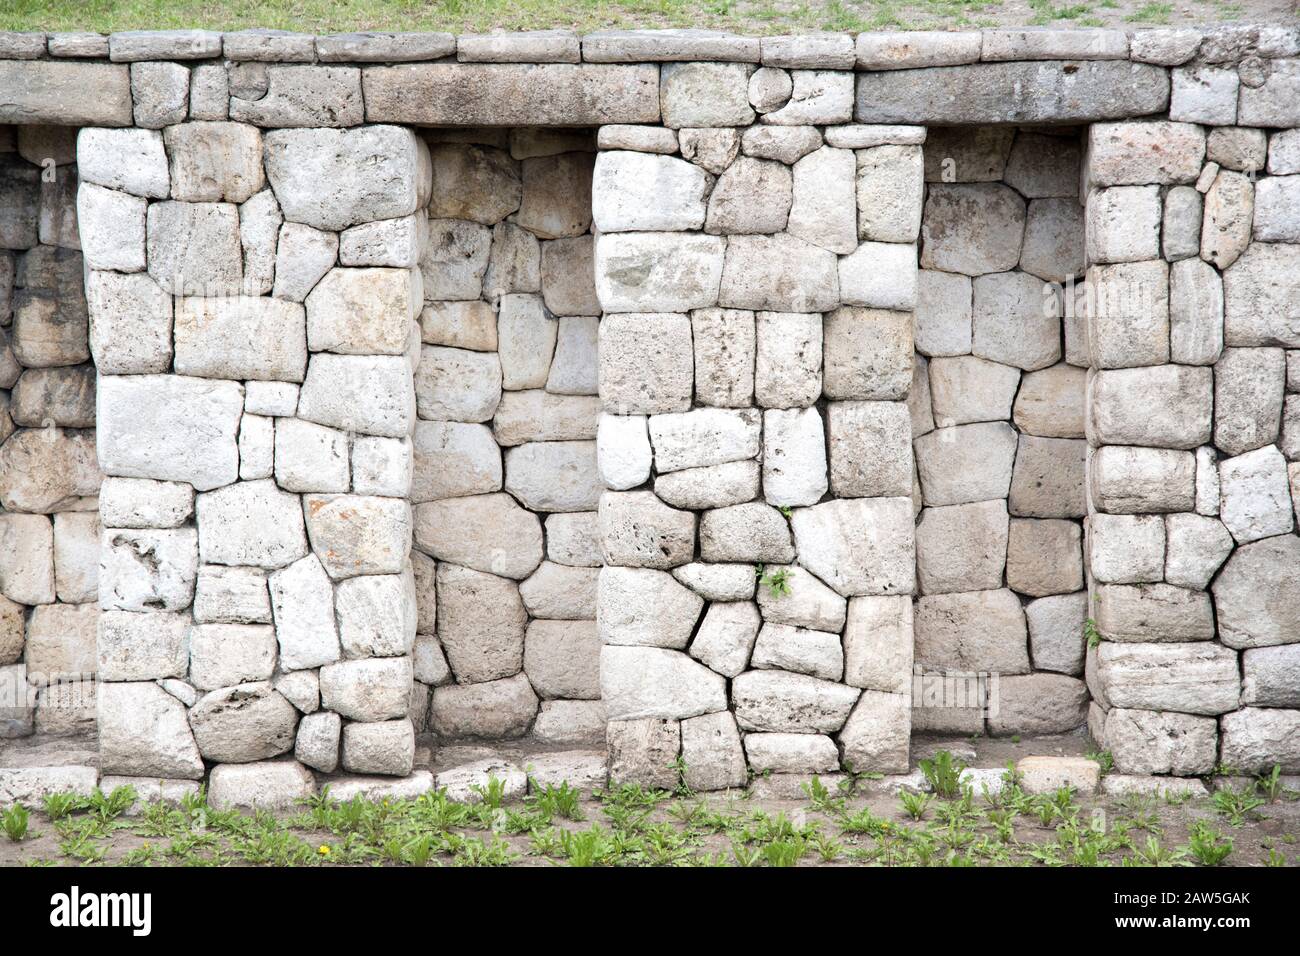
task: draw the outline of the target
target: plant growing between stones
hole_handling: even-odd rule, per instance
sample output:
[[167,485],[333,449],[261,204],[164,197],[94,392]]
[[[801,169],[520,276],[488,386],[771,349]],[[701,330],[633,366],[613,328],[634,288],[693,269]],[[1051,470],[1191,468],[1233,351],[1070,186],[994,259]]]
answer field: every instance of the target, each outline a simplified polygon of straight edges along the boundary
[[925,779],[936,795],[942,798],[949,799],[957,796],[960,791],[960,779],[962,771],[966,769],[965,763],[956,759],[950,751],[940,749],[930,758],[920,759],[919,765]]
[[1102,638],[1100,632],[1094,619],[1088,618],[1084,623],[1083,633],[1089,648],[1096,648],[1101,644]]
[[1102,751],[1090,751],[1085,754],[1086,758],[1095,761],[1099,765],[1102,776],[1110,773],[1114,768],[1114,762],[1112,753],[1106,749]]
[[1281,768],[1279,764],[1274,764],[1271,770],[1267,773],[1259,775],[1256,782],[1256,788],[1269,804],[1275,803],[1281,798],[1283,791],[1280,780]]
[[1233,851],[1234,841],[1201,819],[1193,824],[1190,833],[1190,846],[1191,852],[1198,862],[1205,866],[1216,866],[1223,862]]
[[29,812],[25,806],[20,803],[15,803],[0,819],[0,824],[3,828],[6,835],[11,842],[19,842],[28,834]]
[[769,573],[761,563],[756,568],[756,572],[760,585],[767,588],[772,597],[779,598],[788,596],[792,593],[790,583],[790,573],[788,568],[779,568]]

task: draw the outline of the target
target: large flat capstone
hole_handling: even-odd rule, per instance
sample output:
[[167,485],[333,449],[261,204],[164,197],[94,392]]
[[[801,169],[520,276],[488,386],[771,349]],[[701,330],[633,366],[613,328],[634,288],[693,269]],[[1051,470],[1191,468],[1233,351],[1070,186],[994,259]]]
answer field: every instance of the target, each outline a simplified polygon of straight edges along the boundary
[[529,126],[563,125],[568,126],[657,122],[659,118],[659,71],[656,65],[423,63],[419,64],[364,68],[363,83],[367,121],[438,125]]
[[119,64],[8,60],[0,63],[0,123],[26,124],[45,123],[60,125],[121,127],[133,125],[132,105],[128,67]]
[[859,122],[876,124],[899,123],[952,124],[979,123],[1079,122],[1132,117],[1164,112],[1169,100],[1170,84],[1167,71],[1154,65],[1114,61],[1023,61],[859,74],[854,118]]

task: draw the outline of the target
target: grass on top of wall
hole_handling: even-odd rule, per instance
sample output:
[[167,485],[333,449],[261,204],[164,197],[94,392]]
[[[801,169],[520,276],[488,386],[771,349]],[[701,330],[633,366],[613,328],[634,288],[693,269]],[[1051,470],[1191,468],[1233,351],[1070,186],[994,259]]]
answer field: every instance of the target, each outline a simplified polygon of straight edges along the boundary
[[197,28],[236,30],[257,27],[316,33],[362,31],[445,31],[460,33],[569,27],[584,32],[605,28],[653,28],[686,27],[723,29],[754,35],[825,30],[848,31],[1038,25],[1107,26],[1148,25],[1229,20],[1276,21],[1295,17],[1295,0],[1188,0],[1180,5],[1152,0],[785,0],[219,0],[8,0],[0,9],[0,30],[64,31]]

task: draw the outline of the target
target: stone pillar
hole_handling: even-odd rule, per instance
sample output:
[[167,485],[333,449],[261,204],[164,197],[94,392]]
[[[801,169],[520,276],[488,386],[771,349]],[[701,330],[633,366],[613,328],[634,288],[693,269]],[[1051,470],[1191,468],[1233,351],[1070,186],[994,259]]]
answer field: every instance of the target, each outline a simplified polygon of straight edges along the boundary
[[0,741],[29,736],[82,736],[93,732],[99,524],[94,510],[101,477],[95,461],[95,370],[90,361],[87,313],[75,208],[77,185],[76,128],[45,126],[0,126],[0,361]]
[[681,63],[662,67],[663,127],[605,126],[600,131],[593,193],[596,287],[604,312],[600,333],[601,422],[597,448],[605,488],[599,510],[604,560],[598,602],[611,773],[617,779],[706,790],[746,785],[749,773],[772,773],[774,786],[841,770],[900,772],[908,768],[914,564],[911,436],[906,401],[912,377],[912,313],[916,300],[923,129],[850,126],[854,80],[848,71],[760,69],[745,64]]
[[1088,674],[1095,700],[1089,726],[1124,773],[1207,774],[1221,763],[1241,771],[1300,769],[1300,702],[1294,682],[1300,647],[1300,606],[1293,597],[1300,579],[1300,546],[1294,517],[1298,446],[1291,391],[1300,386],[1288,371],[1300,342],[1295,319],[1295,278],[1300,269],[1299,225],[1292,133],[1238,126],[1236,72],[1195,67],[1175,70],[1171,122],[1097,124],[1090,130],[1087,169],[1088,328],[1093,369],[1089,386],[1089,558],[1097,645],[1088,652]]
[[413,374],[419,360],[420,220],[430,189],[427,149],[409,130],[392,126],[263,130],[239,122],[185,122],[156,129],[84,129],[78,138],[80,234],[86,261],[92,349],[99,372],[98,450],[104,472],[98,660],[101,763],[106,776],[198,779],[207,766],[233,764],[297,757],[229,774],[229,784],[257,779],[287,802],[314,789],[311,770],[403,775],[412,769],[415,731],[408,716],[416,619],[409,496],[415,405]]
[[919,598],[916,612],[918,684],[913,729],[945,733],[1023,735],[1069,732],[1085,723],[1088,698],[1083,676],[1085,603],[1082,549],[1084,501],[1084,403],[1087,356],[1077,329],[1063,308],[1063,291],[1083,275],[1083,208],[1078,197],[1082,150],[1078,130],[1020,130],[1007,126],[933,128],[924,146],[927,193],[923,222],[919,304],[916,315],[917,376],[911,396],[921,504],[917,536]]

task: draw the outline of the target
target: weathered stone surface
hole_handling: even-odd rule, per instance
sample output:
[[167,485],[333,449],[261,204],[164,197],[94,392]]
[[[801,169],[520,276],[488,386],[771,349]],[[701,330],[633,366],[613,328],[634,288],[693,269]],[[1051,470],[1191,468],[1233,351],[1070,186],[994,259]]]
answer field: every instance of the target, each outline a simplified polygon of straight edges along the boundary
[[915,242],[919,234],[924,186],[922,152],[919,146],[895,145],[882,145],[857,152],[856,169],[856,188],[858,237],[864,240],[909,243]]
[[1252,245],[1233,265],[1225,270],[1223,286],[1225,303],[1224,332],[1226,344],[1234,346],[1255,346],[1276,345],[1294,347],[1300,345],[1300,337],[1292,328],[1295,312],[1288,283],[1279,277],[1292,274],[1300,265],[1300,252],[1295,245],[1258,243]]
[[677,131],[677,136],[681,155],[688,160],[716,175],[722,173],[736,158],[740,151],[740,132],[733,128],[685,128]]
[[9,413],[15,425],[31,427],[54,426],[73,428],[92,428],[95,424],[95,370],[89,366],[27,369],[19,378],[10,397]]
[[1117,641],[1142,642],[1207,640],[1215,635],[1209,597],[1205,592],[1179,588],[1166,584],[1158,583],[1143,585],[1106,585],[1095,589],[1094,600],[1098,628],[1107,638]]
[[710,179],[703,169],[681,159],[638,152],[611,151],[601,153],[596,159],[592,184],[592,214],[595,227],[602,233],[625,231],[673,231],[698,229],[704,224]]
[[792,89],[790,100],[781,108],[765,115],[763,119],[765,123],[790,126],[843,124],[850,120],[853,112],[853,76],[847,72],[824,70],[796,70],[791,73]]
[[409,494],[413,503],[500,491],[503,475],[500,451],[487,426],[454,422],[421,422],[417,423],[413,444],[414,468]]
[[762,621],[756,607],[748,601],[716,601],[709,608],[690,646],[690,656],[704,663],[720,674],[733,678],[747,667]]
[[415,543],[420,549],[442,561],[519,580],[531,574],[541,562],[543,547],[541,525],[538,517],[520,508],[508,494],[487,494],[420,504],[416,509]]
[[641,312],[655,310],[684,311],[718,304],[718,289],[723,270],[724,241],[717,237],[698,235],[683,237],[670,233],[637,233],[598,236],[595,246],[596,292],[606,312]]
[[491,418],[499,407],[502,395],[500,357],[494,352],[479,352],[426,345],[421,351],[421,362],[414,375],[416,411],[422,419],[482,422]]
[[488,267],[484,275],[484,289],[492,298],[513,292],[538,292],[540,288],[540,244],[534,235],[509,221],[504,221],[493,227]]
[[399,66],[374,66],[363,69],[363,89],[369,121],[431,125],[542,126],[561,125],[598,126],[611,123],[654,123],[660,119],[658,68],[650,64],[611,65],[588,63],[580,64],[495,64],[423,63]]
[[424,344],[452,347],[487,352],[496,351],[497,341],[496,314],[489,303],[480,301],[427,302],[420,316],[422,340]]
[[491,229],[476,223],[453,219],[434,219],[429,222],[429,236],[421,257],[420,265],[426,296],[433,299],[467,300],[476,298],[481,294],[483,281],[489,262],[491,242]]
[[1015,399],[1021,376],[1018,370],[1004,364],[973,356],[936,357],[929,362],[929,383],[935,419],[945,426],[985,421],[1007,420],[1011,418],[1012,403]]
[[753,312],[737,310],[707,309],[694,311],[691,316],[695,369],[695,394],[697,401],[705,405],[725,407],[747,406],[754,397],[756,335],[755,318]]
[[307,340],[313,352],[325,351],[357,355],[402,355],[406,352],[411,320],[420,312],[420,285],[410,269],[371,268],[336,268],[329,270],[305,299]]
[[1093,186],[1108,186],[1158,183],[1163,185],[1195,181],[1200,172],[1205,148],[1205,132],[1194,124],[1161,121],[1138,122],[1098,123],[1088,130],[1088,174]]
[[1143,186],[1118,186],[1092,191],[1087,200],[1087,252],[1089,261],[1094,263],[1139,261],[1158,257],[1160,248],[1161,206],[1160,187],[1156,185]]
[[1088,518],[1088,562],[1090,572],[1094,579],[1103,583],[1133,583],[1162,581],[1164,576],[1166,539],[1164,519],[1158,515],[1118,515],[1094,514]]
[[39,686],[54,682],[80,679],[82,675],[94,674],[96,667],[96,639],[99,608],[93,604],[60,604],[41,605],[33,609],[28,621],[24,654],[28,683]]
[[608,492],[601,496],[599,508],[603,555],[609,564],[666,569],[689,562],[694,555],[695,519],[693,514],[668,507],[651,492]]
[[923,596],[917,603],[915,625],[917,662],[928,669],[995,671],[1003,674],[1026,673],[1029,669],[1025,617],[1018,598],[1009,589]]
[[0,504],[12,511],[38,512],[47,513],[75,506],[78,499],[97,494],[100,480],[93,443],[95,436],[93,431],[33,428],[21,430],[11,435],[0,449]]
[[794,554],[788,524],[781,512],[767,504],[753,502],[707,511],[702,515],[700,523],[700,549],[703,560],[716,562],[787,563],[793,560]]
[[541,244],[541,274],[543,298],[548,309],[554,314],[563,316],[576,315],[598,315],[601,310],[594,284],[594,240],[590,235],[552,240]]
[[822,735],[782,733],[759,733],[745,735],[745,750],[751,767],[757,773],[822,773],[839,770],[839,753],[832,738]]
[[315,780],[311,772],[297,761],[269,761],[249,764],[225,764],[214,767],[208,783],[208,800],[213,807],[224,810],[293,810],[315,794]]
[[1095,792],[1101,779],[1100,765],[1094,760],[1084,757],[1044,756],[1028,756],[1016,762],[1015,769],[1025,792],[1033,794],[1050,794],[1067,785],[1077,792],[1086,793]]
[[523,673],[505,679],[466,685],[452,684],[434,688],[430,712],[431,728],[439,737],[452,739],[470,737],[497,739],[524,736],[538,711],[538,698]]
[[695,662],[683,653],[663,648],[605,646],[601,651],[601,695],[611,720],[628,720],[652,717],[683,719],[727,709],[725,677]]
[[1295,525],[1285,460],[1276,446],[1269,445],[1235,457],[1222,460],[1219,465],[1221,492],[1220,517],[1239,545],[1273,535],[1289,533]]
[[277,236],[273,293],[275,298],[298,302],[304,301],[316,285],[334,264],[338,253],[339,240],[335,233],[322,231],[301,223],[288,222],[281,225]]
[[709,601],[736,601],[753,599],[756,587],[756,577],[752,567],[747,565],[731,564],[714,565],[697,562],[672,569],[672,574],[679,581]]
[[1003,422],[989,422],[938,429],[914,441],[915,452],[925,503],[934,506],[956,504],[1006,497],[1011,484],[1016,438],[1010,426]]
[[173,530],[105,530],[101,539],[100,606],[106,609],[141,610],[174,610],[186,608],[193,599],[198,556],[197,535],[192,527]]
[[570,567],[552,562],[543,562],[537,571],[520,585],[520,594],[531,616],[537,618],[570,620],[596,618],[598,572],[594,569]]
[[758,496],[760,483],[760,466],[757,460],[745,460],[704,467],[686,469],[656,476],[653,491],[663,501],[675,507],[694,509],[721,508],[750,501]]
[[649,478],[653,454],[649,439],[646,416],[624,416],[603,414],[600,420],[596,445],[600,476],[607,487],[616,490],[626,490],[642,484]]
[[270,680],[276,664],[276,641],[274,628],[263,625],[219,624],[201,624],[190,628],[190,683],[201,692],[243,683]]
[[405,657],[392,657],[338,662],[323,666],[320,671],[320,688],[322,708],[338,713],[348,719],[363,721],[379,721],[406,717],[412,673],[411,660]]
[[186,116],[188,101],[190,73],[187,67],[178,63],[159,61],[135,62],[131,67],[131,93],[133,102],[135,125],[155,129],[181,122]]
[[766,66],[755,71],[749,78],[748,90],[749,102],[758,113],[772,112],[783,106],[789,101],[792,91],[792,81],[787,71]]
[[785,233],[772,236],[736,236],[728,240],[718,302],[722,307],[807,313],[833,309],[839,303],[839,279],[837,259],[832,253]]
[[722,173],[709,195],[707,217],[705,228],[711,234],[763,234],[778,233],[785,229],[790,218],[792,197],[792,174],[784,164],[745,156],[736,160]]
[[720,464],[757,457],[760,449],[761,417],[752,410],[727,410],[706,408],[679,414],[654,415],[649,420],[650,439],[655,451],[655,469],[661,473]]
[[924,509],[916,531],[917,567],[920,593],[927,594],[993,589],[1001,585],[1008,555],[1008,520],[1005,502],[1001,499],[954,506]]
[[395,574],[401,572],[410,546],[412,517],[409,504],[401,499],[359,495],[309,495],[304,500],[308,536],[312,549],[332,578],[337,580],[363,574]]
[[416,207],[419,188],[415,178],[420,167],[419,148],[414,134],[406,128],[379,125],[343,130],[319,129],[278,129],[265,134],[265,160],[267,175],[286,219],[324,230],[340,230],[359,223],[410,215]]
[[922,267],[973,276],[1006,271],[1015,267],[1019,260],[1026,219],[1026,207],[1023,199],[1007,186],[995,183],[973,184],[933,184],[929,186],[921,228],[923,247],[920,263]]
[[83,182],[77,191],[77,216],[85,261],[90,268],[133,272],[143,272],[146,262],[146,203],[144,199]]
[[335,606],[340,638],[345,656],[350,658],[398,656],[410,653],[417,630],[414,574],[409,570],[401,575],[367,575],[340,582],[335,591]]
[[1194,643],[1142,644],[1103,642],[1098,651],[1099,677],[1106,696],[1112,707],[1175,711],[1181,713],[1211,715],[1224,714],[1238,707],[1240,681],[1235,653],[1219,645],[1202,642]]
[[1090,493],[1099,510],[1114,514],[1154,513],[1192,511],[1196,504],[1196,456],[1190,452],[1125,446],[1106,446],[1095,451],[1089,464]]
[[[813,405],[822,393],[822,316],[788,312],[759,312],[757,324],[758,355],[754,370],[754,394],[759,404],[767,408],[789,408]],[[695,372],[699,375],[698,357]]]
[[1294,599],[1291,583],[1300,571],[1300,542],[1289,535],[1245,544],[1230,557],[1212,586],[1218,621],[1220,641],[1232,648],[1247,648],[1290,643],[1296,639],[1296,625],[1300,618],[1300,606]]
[[168,164],[161,133],[152,130],[88,128],[79,132],[77,138],[77,175],[80,180],[143,197],[165,199],[170,193]]
[[996,713],[989,714],[989,730],[993,735],[1066,733],[1082,726],[1086,721],[1088,694],[1086,686],[1082,680],[1058,674],[1041,673],[1006,676],[999,681]]
[[555,353],[545,385],[550,392],[562,394],[595,395],[598,391],[598,334],[599,320],[594,316],[561,316],[558,321],[558,336]]
[[596,616],[601,640],[608,645],[630,645],[685,649],[699,620],[704,600],[665,572],[644,568],[606,567],[599,572]]
[[416,398],[411,387],[410,365],[403,356],[359,356],[319,353],[312,356],[299,397],[298,417],[347,431],[397,438],[410,434],[415,415]]
[[317,556],[309,555],[295,563],[270,575],[268,582],[282,665],[287,669],[311,668],[339,660],[340,650],[334,612],[333,591],[328,577]]
[[1214,407],[1224,408],[1225,400],[1212,395],[1212,380],[1220,384],[1221,393],[1227,389],[1222,377],[1213,375],[1208,368],[1176,365],[1166,365],[1153,368],[1104,370],[1097,373],[1091,383],[1092,440],[1099,444],[1156,446],[1169,448],[1192,449],[1209,441]]
[[826,449],[822,419],[815,408],[771,410],[764,413],[763,476],[764,495],[767,502],[780,507],[815,504],[822,498],[828,487],[826,475]]
[[825,316],[823,332],[823,391],[828,399],[875,399],[898,400],[906,397],[912,380],[912,320],[908,313],[883,310],[845,307],[837,309]]
[[1188,259],[1175,263],[1170,269],[1170,357],[1172,361],[1190,365],[1206,365],[1217,361],[1222,353],[1224,334],[1224,302],[1222,281],[1217,271],[1209,264],[1199,259]]
[[353,772],[405,776],[410,773],[413,766],[415,751],[414,727],[409,719],[378,722],[353,722],[343,726],[341,748],[341,762],[344,769]]
[[545,442],[524,444],[510,449],[505,455],[505,488],[530,510],[543,512],[592,510],[598,504],[601,488],[596,462],[596,444],[592,442]]
[[1228,455],[1237,455],[1266,445],[1277,440],[1281,422],[1285,374],[1285,354],[1279,349],[1251,348],[1228,348],[1214,365],[1215,399],[1215,421],[1214,444]]
[[542,703],[532,729],[532,734],[539,742],[552,743],[591,743],[604,742],[606,723],[603,703],[599,701],[547,701]]
[[676,131],[650,126],[616,124],[603,126],[597,132],[597,148],[602,151],[629,150],[660,154],[671,154],[676,152],[678,147],[678,139]]
[[90,347],[100,374],[124,374],[169,371],[172,363],[172,299],[144,274],[126,275],[110,272],[94,271],[87,274],[86,295],[90,319]]
[[753,126],[744,130],[741,139],[741,148],[745,155],[761,159],[772,159],[790,165],[822,145],[823,139],[821,132],[810,126],[775,127],[771,126]]
[[1250,241],[1254,206],[1254,184],[1246,174],[1222,169],[1205,195],[1201,242],[1201,257],[1221,269],[1227,269],[1242,255]]
[[1300,772],[1300,752],[1296,742],[1300,737],[1300,711],[1248,707],[1231,714],[1225,714],[1221,721],[1222,739],[1220,758],[1222,762],[1243,771],[1268,772],[1275,765],[1280,765],[1284,772]]
[[134,681],[184,677],[189,665],[188,636],[190,621],[185,613],[135,613],[108,610],[101,613],[99,620],[97,675],[103,681]]
[[843,254],[855,252],[858,236],[857,211],[853,196],[856,162],[852,151],[823,147],[798,160],[793,169],[793,197],[788,228],[790,234],[832,251]]
[[132,775],[169,778],[202,779],[204,767],[182,703],[154,683],[106,683],[98,686],[97,697],[100,767],[102,771]]
[[794,512],[792,523],[797,548],[804,566],[843,595],[870,593],[911,593],[914,580],[910,501],[902,498],[879,498],[827,502]]
[[731,714],[724,711],[683,720],[681,724],[681,739],[683,770],[683,783],[694,790],[709,791],[744,786],[748,778],[744,752],[735,719]]
[[749,666],[758,669],[770,669],[805,674],[824,680],[837,681],[843,676],[844,656],[838,634],[781,624],[765,623],[759,632]]
[[751,671],[738,676],[732,683],[732,708],[742,729],[746,731],[789,733],[834,733],[842,728],[861,692],[857,689],[805,675],[774,671]]
[[1215,518],[1186,513],[1165,516],[1166,540],[1164,578],[1170,584],[1197,589],[1204,589],[1232,550],[1234,545],[1233,539],[1222,522]]
[[1209,773],[1214,767],[1217,749],[1217,726],[1214,719],[1179,713],[1124,709],[1116,707],[1108,713],[1105,724],[1106,746],[1113,756],[1116,768],[1125,773],[1169,773],[1178,776],[1188,776]]
[[691,325],[689,316],[657,313],[607,316],[600,324],[600,380],[602,397],[606,410],[619,414],[681,411],[689,407],[692,390],[692,358]]
[[602,736],[607,742],[610,764],[610,779],[616,782],[634,782],[646,787],[672,789],[680,786],[679,758],[681,750],[681,726],[679,720],[643,719],[610,721]]
[[267,682],[256,682],[215,690],[203,696],[190,711],[190,724],[199,750],[207,760],[225,763],[246,763],[271,758],[292,749],[299,716],[295,708]]
[[523,666],[529,680],[541,698],[595,699],[599,697],[599,657],[601,642],[594,621],[560,621],[534,620],[528,627],[524,651]]
[[516,585],[507,579],[441,562],[436,573],[439,603],[437,628],[438,636],[457,681],[463,683],[490,681],[511,676],[519,672],[523,665],[524,635],[527,616]]
[[1161,247],[1166,258],[1172,260],[1182,260],[1197,256],[1199,252],[1203,201],[1200,193],[1192,186],[1174,187],[1166,194],[1162,224]]
[[1083,629],[1088,601],[1086,591],[1073,594],[1048,596],[1031,602],[1024,609],[1029,631],[1031,653],[1035,668],[1079,676],[1083,671],[1084,647]]
[[1292,645],[1252,649],[1243,654],[1243,674],[1242,703],[1248,705],[1295,708],[1300,707],[1300,645]]
[[1030,201],[1028,208],[1024,244],[1020,261],[1020,267],[1032,275],[1049,282],[1062,282],[1083,272],[1084,257],[1082,236],[1084,232],[1083,213],[1078,203],[1071,199],[1042,199]]
[[852,254],[839,261],[840,297],[845,304],[909,312],[915,308],[917,297],[916,245],[912,244],[864,242]]
[[852,686],[890,693],[909,693],[911,688],[913,665],[913,605],[909,596],[861,596],[850,600],[843,637],[844,659],[844,682]]
[[509,446],[529,441],[591,440],[596,438],[601,402],[594,396],[559,396],[540,390],[527,390],[522,392],[508,392],[503,394],[496,414],[493,418],[493,434],[500,445]]
[[974,281],[973,330],[972,352],[978,356],[1012,365],[1030,371],[1050,366],[1061,359],[1059,302],[1054,298],[1044,300],[1042,282],[1026,272],[980,276]]
[[307,545],[301,506],[296,496],[283,492],[270,479],[238,483],[198,495],[196,501],[199,551],[205,563],[279,568],[307,554]]
[[1154,260],[1094,267],[1088,270],[1087,280],[1092,286],[1092,298],[1087,301],[1087,334],[1094,363],[1099,368],[1117,368],[1164,364],[1169,358],[1168,264]]
[[828,426],[831,488],[838,497],[866,497],[903,496],[911,493],[913,465],[911,445],[908,440],[910,417],[906,404],[898,402],[835,402],[828,407]]

